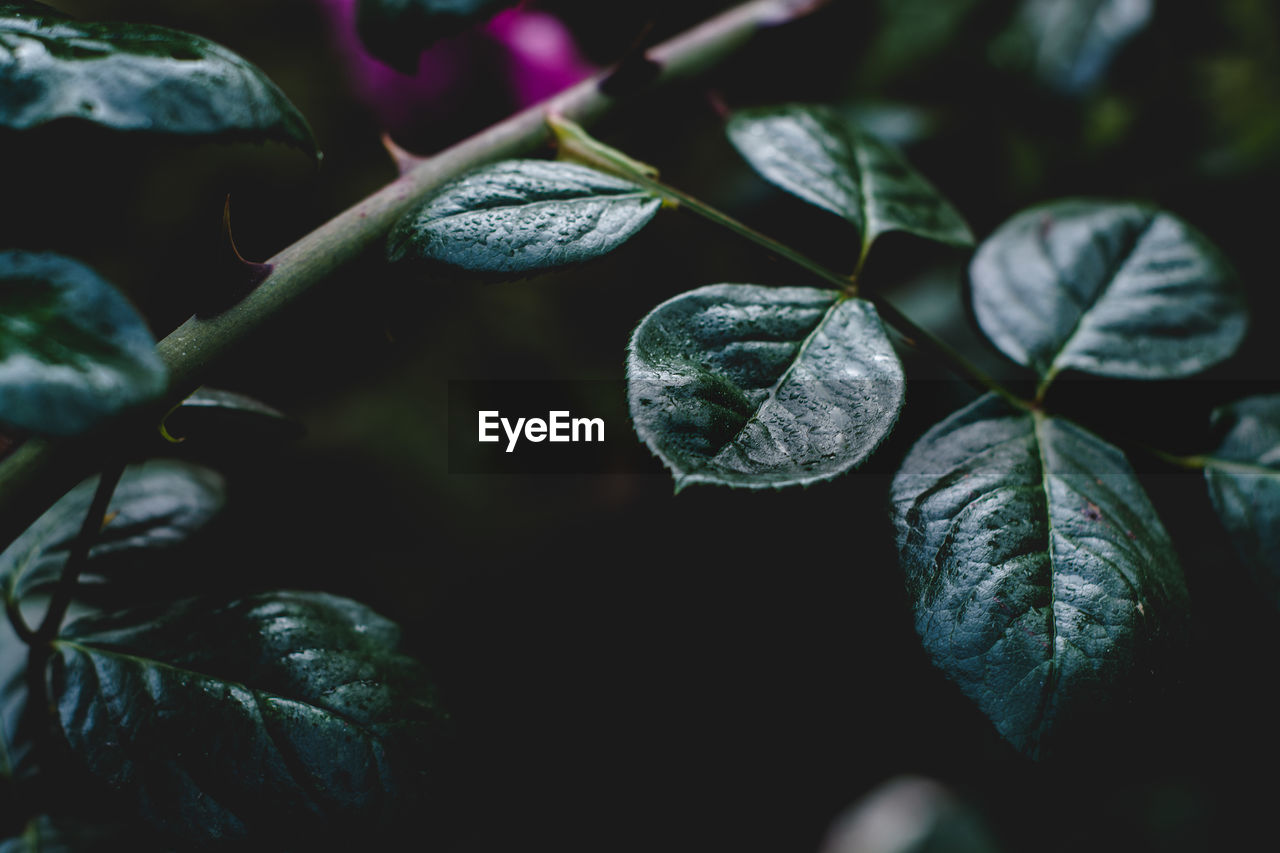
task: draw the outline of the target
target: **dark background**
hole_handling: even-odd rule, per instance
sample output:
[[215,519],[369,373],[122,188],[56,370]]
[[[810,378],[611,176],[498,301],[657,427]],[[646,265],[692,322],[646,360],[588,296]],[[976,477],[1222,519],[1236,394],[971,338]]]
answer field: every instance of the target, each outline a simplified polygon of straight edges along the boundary
[[[620,394],[625,344],[633,326],[656,304],[685,289],[719,281],[810,284],[801,273],[687,214],[664,215],[626,247],[586,267],[512,283],[480,283],[386,267],[377,252],[333,278],[221,366],[209,384],[256,395],[305,423],[307,435],[292,443],[237,425],[192,426],[179,454],[215,465],[230,478],[229,510],[166,582],[180,589],[320,588],[364,600],[405,626],[409,646],[432,667],[457,724],[461,754],[449,816],[421,829],[418,850],[815,850],[834,815],[887,779],[907,772],[938,779],[978,812],[1003,850],[1212,850],[1271,828],[1279,748],[1272,684],[1279,623],[1274,599],[1237,564],[1198,478],[1132,454],[1182,555],[1195,610],[1189,647],[1155,671],[1147,694],[1108,713],[1089,748],[1041,765],[1020,757],[925,657],[911,623],[887,516],[887,487],[899,460],[922,431],[974,395],[964,384],[907,350],[908,404],[896,433],[864,470],[806,489],[756,493],[696,486],[674,497],[670,479],[635,441],[622,474],[451,474],[446,440],[452,380],[579,380],[581,414],[608,413],[611,436],[631,435]],[[1268,0],[1158,5],[1151,24],[1124,48],[1090,92],[1056,93],[991,45],[1010,23],[1014,2],[837,2],[814,19],[771,33],[701,83],[639,97],[595,130],[600,137],[661,168],[665,179],[840,269],[852,268],[858,241],[843,223],[762,183],[724,141],[718,106],[837,100],[900,144],[983,237],[1025,205],[1079,195],[1153,200],[1203,229],[1235,263],[1255,308],[1253,332],[1239,357],[1193,382],[1147,385],[1062,381],[1051,402],[1114,440],[1188,452],[1208,448],[1211,407],[1245,393],[1276,389],[1274,230],[1280,159],[1280,28]],[[285,148],[205,145],[118,136],[67,126],[0,140],[8,172],[0,223],[11,246],[62,251],[92,264],[129,293],[162,336],[218,287],[223,199],[232,193],[236,237],[243,255],[260,261],[395,177],[378,139],[384,123],[355,93],[320,2],[64,1],[55,6],[86,17],[156,22],[215,38],[264,68],[309,119],[326,154],[321,168]],[[877,245],[865,284],[1011,382],[1027,378],[969,332],[962,299],[967,255],[892,235]],[[499,46],[471,34],[459,40],[475,61],[458,91],[394,130],[402,147],[428,154],[513,111]],[[623,55],[652,19],[655,37],[684,29],[725,2],[543,3],[566,18],[589,60],[605,65]]]

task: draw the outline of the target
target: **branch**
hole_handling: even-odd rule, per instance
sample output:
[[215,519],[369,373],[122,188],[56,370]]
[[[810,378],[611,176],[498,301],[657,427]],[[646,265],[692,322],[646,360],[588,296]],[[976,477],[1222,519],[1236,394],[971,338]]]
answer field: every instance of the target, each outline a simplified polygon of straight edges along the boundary
[[[235,306],[214,317],[193,317],[157,344],[157,351],[171,371],[170,395],[157,408],[161,415],[202,383],[209,370],[241,341],[320,282],[383,238],[397,220],[446,182],[475,167],[529,152],[551,139],[545,116],[553,112],[588,126],[617,107],[624,99],[601,90],[611,73],[605,72],[519,113],[427,159],[395,181],[272,257],[269,277]],[[113,431],[92,437],[60,441],[30,440],[0,463],[0,549],[6,546],[46,508],[85,475],[108,442],[134,440],[159,418],[151,408],[119,424]],[[649,50],[646,57],[657,69],[650,88],[698,76],[744,46],[756,32],[805,16],[825,4],[814,0],[751,0]]]

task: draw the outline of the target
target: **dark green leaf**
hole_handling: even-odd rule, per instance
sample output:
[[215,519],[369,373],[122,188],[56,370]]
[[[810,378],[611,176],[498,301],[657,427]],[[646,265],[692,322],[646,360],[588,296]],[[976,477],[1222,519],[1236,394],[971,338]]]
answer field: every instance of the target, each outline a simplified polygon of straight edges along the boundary
[[639,435],[672,472],[677,490],[696,482],[755,488],[806,484],[831,478],[860,465],[892,430],[904,400],[904,375],[873,305],[862,300],[842,297],[838,292],[810,288],[720,284],[689,291],[658,306],[640,324],[630,342],[627,371],[630,412]]
[[28,772],[29,742],[20,736],[20,723],[25,705],[26,686],[24,677],[28,650],[13,630],[8,620],[0,615],[0,791],[3,791],[4,779],[23,778]]
[[[84,568],[82,582],[94,582],[122,569],[123,564],[138,560],[142,552],[173,547],[200,529],[221,509],[225,498],[223,480],[215,472],[181,461],[155,460],[127,468],[118,485],[108,508],[108,523],[104,526]],[[0,554],[0,586],[9,600],[16,600],[56,584],[90,506],[99,479],[95,476],[71,490]]]
[[276,140],[319,155],[314,139],[304,118],[262,71],[224,47],[194,35],[146,24],[78,22],[39,2],[0,3],[0,126],[23,130],[61,119],[77,119],[119,130],[263,141]]
[[154,341],[140,316],[115,289],[85,265],[55,254],[0,251],[0,424],[41,433],[65,436],[85,431],[124,408],[150,400],[166,390],[167,370],[154,351]]
[[522,274],[587,261],[617,248],[644,227],[661,207],[662,199],[630,182],[577,164],[540,160],[510,160],[477,170],[442,188],[435,196],[400,221],[390,237],[389,256],[393,261],[408,257],[428,259],[475,271]]
[[205,387],[201,387],[184,400],[178,408],[165,418],[165,429],[171,440],[180,441],[192,434],[220,434],[226,429],[243,429],[254,434],[262,433],[284,437],[296,437],[305,432],[302,424],[276,409],[253,398],[233,392]]
[[503,7],[516,5],[517,0],[356,0],[356,27],[362,41],[369,52],[400,72],[411,74],[417,70],[421,52],[436,40],[459,32],[471,24],[491,16]]
[[993,53],[999,62],[1030,73],[1044,85],[1063,94],[1080,95],[1091,91],[1101,82],[1108,67],[1119,50],[1149,23],[1153,10],[1152,0],[1024,0],[1011,28],[996,42]]
[[385,819],[415,814],[429,826],[429,785],[446,719],[421,666],[398,651],[399,629],[361,604],[320,593],[279,592],[219,604],[194,600],[82,620],[70,625],[56,642],[51,685],[62,727],[71,748],[92,773],[134,801],[142,817],[173,837],[234,843],[250,839],[265,848],[286,832],[291,849],[308,849],[322,837],[329,846],[378,828]]
[[1220,445],[1203,459],[1205,476],[1214,507],[1229,533],[1241,559],[1255,574],[1276,601],[1280,603],[1280,395],[1249,397],[1214,412],[1215,427],[1226,431]]
[[915,609],[916,625],[928,653],[1015,747],[1033,757],[1053,750],[1054,742],[1074,740],[1073,728],[1108,705],[1150,661],[1159,641],[1183,632],[1187,597],[1179,565],[1167,534],[1122,452],[1076,425],[1057,418],[1014,410],[994,395],[986,395],[928,431],[909,453],[893,483],[893,515],[901,561]]
[[882,233],[900,230],[949,244],[967,246],[974,240],[961,215],[896,150],[854,126],[828,107],[813,105],[786,105],[735,112],[726,128],[731,142],[758,173],[774,184],[849,221],[861,233],[864,250]]
[[980,327],[997,347],[1015,361],[1038,371],[1046,385],[1058,372],[1068,368],[1103,376],[1134,379],[1170,379],[1194,374],[1232,355],[1246,332],[1247,313],[1235,276],[1224,258],[1202,234],[1172,214],[1142,205],[1070,200],[1033,208],[1014,216],[979,247],[971,266],[973,309]]

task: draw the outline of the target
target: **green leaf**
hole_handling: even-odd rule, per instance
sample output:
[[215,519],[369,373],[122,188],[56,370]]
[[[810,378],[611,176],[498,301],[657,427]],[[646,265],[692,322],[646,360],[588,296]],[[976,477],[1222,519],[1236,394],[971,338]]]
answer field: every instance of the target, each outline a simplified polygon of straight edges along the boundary
[[0,3],[0,126],[24,131],[60,119],[84,120],[116,130],[261,141],[274,140],[320,155],[305,119],[263,72],[226,48],[195,35],[146,24],[78,22],[39,2]]
[[1185,629],[1186,592],[1179,564],[1167,534],[1122,452],[1067,420],[1015,410],[993,395],[986,395],[935,426],[911,449],[892,485],[893,516],[901,562],[914,606],[916,627],[931,658],[989,718],[1014,747],[1034,758],[1052,751],[1056,742],[1074,740],[1079,723],[1100,711],[1147,666],[1166,637],[1179,637]]
[[992,53],[998,62],[1030,73],[1045,86],[1066,95],[1083,95],[1094,89],[1101,83],[1109,65],[1124,45],[1145,28],[1152,16],[1154,4],[1149,0],[1024,0],[1012,24],[993,46]]
[[1247,328],[1247,312],[1236,278],[1226,260],[1203,235],[1174,215],[1148,206],[1070,199],[1030,209],[1014,216],[980,246],[971,264],[972,302],[976,320],[987,337],[1008,357],[1039,372],[1044,387],[1061,371],[1069,368],[1101,376],[1132,379],[1172,379],[1197,373],[1233,355]]
[[6,779],[19,779],[28,775],[30,745],[27,739],[20,736],[20,724],[26,702],[25,676],[28,651],[27,647],[19,638],[6,618],[0,617],[0,792]]
[[[144,552],[169,548],[181,543],[209,522],[225,503],[223,478],[210,470],[184,462],[155,460],[127,468],[116,488],[108,508],[107,521],[89,555],[82,574],[82,583],[98,582],[138,561]],[[0,585],[7,600],[16,601],[56,584],[92,502],[99,478],[91,478],[71,490],[0,554]]]
[[56,642],[51,681],[53,699],[69,746],[92,773],[136,803],[140,816],[174,837],[271,846],[287,833],[290,849],[304,849],[324,838],[326,848],[347,836],[375,831],[388,819],[413,815],[429,825],[430,781],[447,720],[420,665],[397,650],[400,630],[392,623],[356,602],[319,593],[277,592],[220,604],[193,600],[81,620],[67,627]]
[[1214,412],[1214,426],[1224,432],[1221,442],[1213,452],[1202,458],[1206,480],[1213,505],[1229,534],[1240,557],[1276,601],[1280,604],[1280,395],[1250,397],[1221,408]]
[[537,160],[509,160],[474,171],[445,186],[419,208],[402,218],[390,236],[388,255],[394,261],[408,257],[432,260],[474,271],[504,273],[525,273],[578,263],[601,256],[623,244],[646,225],[661,207],[662,199],[632,182],[572,163]]
[[277,435],[281,437],[297,437],[305,431],[302,424],[271,406],[255,399],[235,392],[202,386],[185,399],[164,421],[164,433],[171,441],[180,442],[193,433],[207,432],[217,434],[227,429],[243,429],[254,434]]
[[791,105],[737,111],[728,122],[727,131],[730,141],[759,174],[781,188],[850,222],[862,236],[863,256],[880,233],[903,231],[952,245],[969,246],[974,242],[968,226],[950,203],[893,148],[852,125],[833,110],[820,105]]
[[754,488],[804,485],[834,477],[861,464],[892,430],[904,400],[903,372],[873,305],[830,290],[719,283],[684,293],[658,306],[640,323],[630,342],[627,367],[629,408],[639,436],[672,472],[677,491],[694,482]]
[[0,423],[19,429],[54,435],[82,433],[127,407],[148,401],[165,391],[168,371],[154,351],[154,341],[141,317],[115,289],[86,266],[56,254],[0,251]]
[[397,70],[407,74],[416,73],[421,52],[438,39],[460,32],[468,26],[493,15],[501,8],[515,5],[518,0],[356,0],[356,29],[368,52]]

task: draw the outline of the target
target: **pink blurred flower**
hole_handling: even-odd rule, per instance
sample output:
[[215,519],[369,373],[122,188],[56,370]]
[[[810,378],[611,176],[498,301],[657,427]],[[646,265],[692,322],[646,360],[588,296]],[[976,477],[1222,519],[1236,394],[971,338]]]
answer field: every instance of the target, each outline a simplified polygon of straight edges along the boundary
[[320,0],[329,19],[335,45],[355,94],[372,109],[382,125],[393,134],[435,120],[446,119],[475,97],[505,97],[511,107],[520,107],[540,101],[592,74],[596,69],[583,58],[566,27],[551,14],[517,8],[502,11],[487,23],[452,37],[441,39],[423,52],[417,73],[409,77],[388,67],[367,52],[355,30],[355,0]]

